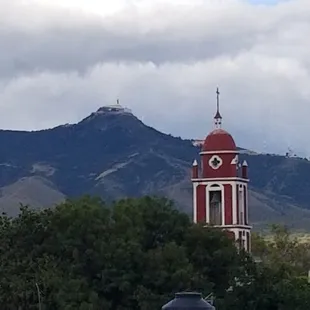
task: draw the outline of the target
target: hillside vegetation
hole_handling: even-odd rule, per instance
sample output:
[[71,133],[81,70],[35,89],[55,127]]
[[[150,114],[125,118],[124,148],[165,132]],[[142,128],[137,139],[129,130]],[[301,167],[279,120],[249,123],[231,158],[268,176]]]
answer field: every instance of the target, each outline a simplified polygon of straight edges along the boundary
[[[99,196],[111,202],[115,199],[130,197],[140,197],[144,195],[159,195],[174,200],[178,208],[191,215],[192,201],[192,186],[190,180],[190,171],[193,160],[199,158],[199,149],[193,146],[191,141],[185,140],[167,135],[145,125],[132,114],[119,114],[95,112],[78,123],[40,131],[25,132],[17,131],[0,131],[0,142],[3,147],[0,153],[0,210],[16,217],[20,203],[29,205],[34,208],[48,208],[69,198],[74,198],[86,194]],[[250,220],[256,230],[263,230],[271,223],[284,223],[295,230],[310,230],[310,212],[309,208],[310,194],[309,187],[310,177],[310,162],[300,159],[258,154],[240,154],[240,160],[246,159],[249,164],[250,188]]]

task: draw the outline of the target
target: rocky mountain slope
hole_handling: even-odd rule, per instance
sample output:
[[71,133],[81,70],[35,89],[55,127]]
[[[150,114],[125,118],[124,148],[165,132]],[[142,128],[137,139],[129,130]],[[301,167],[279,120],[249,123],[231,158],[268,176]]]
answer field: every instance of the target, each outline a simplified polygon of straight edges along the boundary
[[[151,194],[165,195],[175,200],[178,206],[190,214],[192,200],[191,196],[190,169],[193,158],[199,158],[199,149],[189,141],[167,135],[145,125],[130,113],[103,113],[99,110],[77,124],[60,126],[52,129],[31,132],[11,131],[0,131],[0,141],[2,148],[0,155],[0,210],[16,216],[20,202],[36,208],[50,207],[68,197],[75,197],[85,194],[98,195],[108,200],[124,197]],[[305,160],[280,156],[243,154],[242,157],[248,161],[251,181],[250,214],[252,222],[256,228],[262,228],[268,222],[282,222],[297,228],[310,230],[310,206],[308,202],[310,197],[309,187],[310,183],[310,163]]]

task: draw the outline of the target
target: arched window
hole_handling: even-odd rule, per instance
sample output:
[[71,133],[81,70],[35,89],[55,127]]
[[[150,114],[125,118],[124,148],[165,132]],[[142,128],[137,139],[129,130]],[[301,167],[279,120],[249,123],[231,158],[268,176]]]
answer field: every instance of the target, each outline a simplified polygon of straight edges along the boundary
[[222,192],[219,186],[217,185],[212,185],[209,194],[209,224],[212,225],[222,225]]

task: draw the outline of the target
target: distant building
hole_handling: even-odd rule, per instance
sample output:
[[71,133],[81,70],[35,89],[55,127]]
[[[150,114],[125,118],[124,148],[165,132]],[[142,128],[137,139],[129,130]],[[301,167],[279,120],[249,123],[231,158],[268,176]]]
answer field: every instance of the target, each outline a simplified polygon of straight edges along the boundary
[[203,141],[200,154],[201,158],[199,165],[196,159],[193,163],[192,172],[193,194],[193,221],[222,228],[234,239],[239,247],[244,249],[250,252],[251,229],[248,218],[248,171],[247,162],[243,161],[242,166],[239,162],[239,153],[234,140],[230,134],[221,128],[222,124],[222,118],[219,108],[219,92],[217,89],[217,110],[214,119],[215,127]]
[[96,113],[97,114],[111,113],[116,114],[120,114],[127,113],[132,114],[132,111],[129,109],[120,105],[119,100],[117,100],[117,103],[113,105],[107,105],[100,108],[98,110]]
[[193,141],[192,139],[192,144],[197,147],[201,147],[203,145],[204,141],[205,140],[199,139],[194,139]]

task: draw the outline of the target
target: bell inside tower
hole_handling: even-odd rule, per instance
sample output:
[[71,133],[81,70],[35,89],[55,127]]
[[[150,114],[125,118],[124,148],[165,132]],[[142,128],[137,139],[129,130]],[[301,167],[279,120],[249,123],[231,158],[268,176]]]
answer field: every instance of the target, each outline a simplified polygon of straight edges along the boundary
[[222,225],[222,197],[220,189],[215,191],[211,191],[210,193],[209,200],[209,224],[212,225]]

